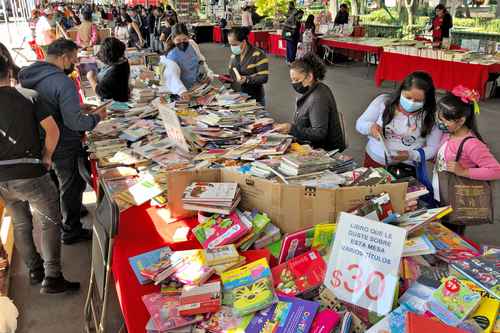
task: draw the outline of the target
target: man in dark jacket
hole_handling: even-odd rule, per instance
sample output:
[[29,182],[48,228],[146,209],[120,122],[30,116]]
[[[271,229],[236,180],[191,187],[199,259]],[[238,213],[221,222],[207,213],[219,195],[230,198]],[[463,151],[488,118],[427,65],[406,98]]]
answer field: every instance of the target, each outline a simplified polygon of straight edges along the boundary
[[100,120],[106,118],[106,110],[102,109],[90,114],[84,113],[90,111],[81,109],[79,96],[75,84],[67,75],[74,70],[74,66],[77,61],[78,46],[72,41],[64,39],[58,39],[49,45],[46,61],[42,62],[37,62],[28,67],[22,69],[19,75],[19,81],[23,87],[35,90],[48,102],[54,117],[59,127],[60,133],[60,140],[53,157],[54,161],[54,169],[59,182],[61,207],[63,218],[63,231],[62,240],[64,244],[71,244],[86,239],[91,239],[91,232],[83,229],[80,219],[80,213],[85,182],[79,173],[78,164],[78,159],[83,158],[84,153],[81,141],[84,131],[93,130]]
[[340,9],[336,16],[334,21],[334,25],[343,25],[348,24],[349,18],[349,12],[347,4],[341,4],[340,7]]

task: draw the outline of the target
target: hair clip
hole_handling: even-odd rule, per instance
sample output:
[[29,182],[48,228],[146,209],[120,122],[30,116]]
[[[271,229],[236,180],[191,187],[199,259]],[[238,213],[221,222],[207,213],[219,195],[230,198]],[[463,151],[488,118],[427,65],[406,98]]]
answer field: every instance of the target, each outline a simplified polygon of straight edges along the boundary
[[479,113],[480,115],[480,110],[478,102],[480,97],[479,93],[476,90],[470,89],[461,85],[457,85],[451,92],[452,94],[457,97],[461,99],[461,101],[467,104],[473,104],[474,113],[478,115]]

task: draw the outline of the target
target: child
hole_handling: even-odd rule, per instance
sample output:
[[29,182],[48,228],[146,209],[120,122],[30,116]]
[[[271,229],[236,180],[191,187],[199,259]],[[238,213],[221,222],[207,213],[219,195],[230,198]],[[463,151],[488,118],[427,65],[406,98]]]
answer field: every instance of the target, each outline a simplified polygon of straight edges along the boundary
[[[440,148],[437,154],[433,180],[434,194],[436,200],[440,202],[439,182],[438,173],[445,171],[467,178],[477,180],[491,181],[500,179],[500,164],[491,153],[478,131],[476,121],[476,114],[480,113],[477,103],[479,96],[476,92],[462,86],[458,86],[440,100],[437,105],[438,112],[437,123],[440,130],[444,132]],[[455,162],[456,157],[459,147],[464,139],[469,137],[473,137],[464,143],[461,157],[459,161]],[[458,226],[455,231],[463,234],[465,228],[462,226]]]

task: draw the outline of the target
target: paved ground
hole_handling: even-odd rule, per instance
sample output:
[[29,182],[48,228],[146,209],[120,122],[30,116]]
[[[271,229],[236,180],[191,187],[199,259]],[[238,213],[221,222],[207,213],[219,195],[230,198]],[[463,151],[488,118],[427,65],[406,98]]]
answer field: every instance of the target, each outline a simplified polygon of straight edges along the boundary
[[[38,294],[38,288],[30,287],[27,282],[26,270],[18,258],[14,261],[11,294],[21,313],[18,333],[56,333],[79,332],[83,331],[83,317],[82,310],[87,282],[90,272],[90,247],[88,243],[63,248],[63,264],[65,275],[69,278],[78,280],[83,282],[83,290],[79,294],[70,296],[43,297]],[[393,84],[388,84],[381,89],[376,88],[373,81],[373,68],[368,72],[366,67],[359,64],[347,67],[334,67],[329,69],[325,82],[332,88],[339,108],[345,113],[347,132],[350,146],[348,152],[356,156],[362,156],[364,149],[365,139],[356,133],[354,129],[355,120],[361,114],[372,99],[383,91],[389,91],[393,88]],[[266,88],[268,108],[279,121],[289,121],[293,116],[295,95],[290,86],[287,67],[282,59],[271,57],[270,65],[271,75],[270,81]],[[495,155],[500,157],[500,144],[498,130],[500,122],[500,100],[496,99],[483,103],[480,121],[480,129],[489,143]],[[202,45],[202,50],[215,73],[225,71],[229,57],[229,50],[217,45]],[[496,225],[471,228],[466,234],[474,240],[483,243],[500,245],[500,226]],[[0,41],[3,36],[0,30]],[[109,332],[117,332],[116,328]],[[90,218],[87,223],[92,223]]]

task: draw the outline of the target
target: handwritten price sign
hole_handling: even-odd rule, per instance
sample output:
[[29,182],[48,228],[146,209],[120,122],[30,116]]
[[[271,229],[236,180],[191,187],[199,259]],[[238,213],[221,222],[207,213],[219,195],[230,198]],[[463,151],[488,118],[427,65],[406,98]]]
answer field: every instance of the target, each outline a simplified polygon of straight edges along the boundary
[[380,315],[384,315],[391,311],[395,290],[397,285],[399,264],[407,232],[401,228],[374,221],[347,213],[341,213],[324,283],[338,298],[345,301],[376,312]]

